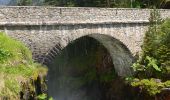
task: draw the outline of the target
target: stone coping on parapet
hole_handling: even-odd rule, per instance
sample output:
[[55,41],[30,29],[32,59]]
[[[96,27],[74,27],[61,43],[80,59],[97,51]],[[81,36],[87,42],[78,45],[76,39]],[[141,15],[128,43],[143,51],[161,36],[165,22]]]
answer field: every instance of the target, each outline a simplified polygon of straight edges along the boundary
[[[49,9],[47,8],[52,9],[94,9],[109,10],[138,10],[147,11],[151,11],[155,9],[143,8],[114,8],[100,7],[66,7],[52,6],[2,6],[4,5],[0,6],[0,9],[5,8],[37,8],[42,9],[40,8],[44,9],[43,8]],[[170,9],[158,9],[156,10],[163,11],[170,11]]]
[[[1,26],[6,25],[4,26],[21,25],[66,25],[85,24],[113,24],[120,23],[129,24],[148,23],[149,21],[150,15],[150,11],[154,9],[149,9],[129,8],[105,8],[85,7],[60,7],[40,6],[0,6],[0,24]],[[170,10],[168,9],[159,9],[162,19],[170,17]]]
[[65,22],[51,21],[37,22],[39,21],[35,22],[0,22],[0,26],[22,26],[20,25],[25,26],[29,26],[34,25],[32,26],[37,25],[50,25],[48,26],[53,25],[84,25],[89,24],[87,25],[92,24],[90,25],[107,24],[105,25],[110,24],[148,24],[149,22],[149,20],[132,20],[134,21],[130,20],[123,20],[125,21],[120,20],[117,20],[113,21],[102,21],[98,22],[100,21],[94,22],[96,21],[92,22],[88,21],[90,22],[73,22],[75,21],[69,22]]
[[[53,6],[5,6],[1,5],[0,8],[68,8],[73,9],[77,8],[80,9],[78,8],[83,9],[87,8],[88,10],[88,8],[91,9],[116,9],[129,10],[127,9],[132,10],[152,10],[154,9],[144,8],[114,8],[100,7],[67,7]],[[170,10],[170,9],[157,9],[160,10]]]

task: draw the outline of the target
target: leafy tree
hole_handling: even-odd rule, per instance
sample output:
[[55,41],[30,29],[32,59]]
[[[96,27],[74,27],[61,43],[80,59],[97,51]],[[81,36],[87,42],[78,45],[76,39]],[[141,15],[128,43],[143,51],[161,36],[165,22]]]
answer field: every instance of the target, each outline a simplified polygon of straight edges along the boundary
[[44,1],[45,5],[61,6],[69,6],[84,7],[132,7],[132,5],[137,1],[131,0],[129,3],[129,0],[46,0]]
[[144,41],[142,49],[142,55],[138,61],[133,66],[133,67],[137,73],[138,77],[149,78],[147,77],[152,77],[163,78],[167,76],[164,74],[168,74],[170,70],[169,71],[170,67],[170,39],[169,41],[170,35],[170,19],[168,19],[164,21],[161,20],[160,16],[158,11],[155,11],[151,13],[150,24],[149,29],[146,33],[144,39]]
[[140,6],[143,8],[155,8],[153,7],[160,8],[164,8],[165,5],[169,2],[170,2],[170,0],[138,0],[136,1],[140,2]]
[[32,4],[32,0],[17,0],[17,5],[20,6],[31,6]]
[[151,96],[155,96],[155,100],[157,100],[157,98],[156,94],[161,93],[163,89],[168,88],[169,88],[170,84],[170,77],[169,79],[170,71],[170,38],[170,19],[167,19],[163,21],[160,17],[159,11],[155,10],[151,13],[150,21],[150,25],[148,30],[145,34],[144,41],[142,48],[142,53],[137,62],[133,64],[132,68],[133,68],[135,73],[134,76],[136,78],[131,77],[126,79],[129,83],[130,81],[131,86],[136,87],[137,87],[145,94],[143,95],[148,94]]

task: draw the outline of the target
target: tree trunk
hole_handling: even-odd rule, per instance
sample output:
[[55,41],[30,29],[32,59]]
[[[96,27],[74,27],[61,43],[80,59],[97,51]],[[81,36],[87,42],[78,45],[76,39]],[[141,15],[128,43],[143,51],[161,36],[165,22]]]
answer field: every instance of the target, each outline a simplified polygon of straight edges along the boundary
[[107,3],[107,7],[110,7],[110,0],[106,0]]

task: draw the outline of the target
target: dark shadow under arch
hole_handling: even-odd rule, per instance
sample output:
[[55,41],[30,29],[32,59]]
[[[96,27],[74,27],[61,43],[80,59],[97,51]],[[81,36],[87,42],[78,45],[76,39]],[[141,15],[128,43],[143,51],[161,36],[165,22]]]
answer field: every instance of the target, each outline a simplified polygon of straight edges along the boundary
[[109,52],[113,62],[114,66],[115,69],[119,77],[120,76],[125,77],[131,75],[132,75],[132,73],[131,66],[134,60],[134,57],[133,57],[131,52],[130,51],[122,42],[118,40],[113,37],[107,35],[99,34],[92,34],[88,36],[91,37],[95,39],[103,45],[108,51]]
[[[72,44],[76,41],[78,41],[82,39],[82,38],[86,38],[87,37],[95,39],[97,41],[105,47],[109,53],[112,59],[114,66],[115,64],[115,69],[118,75],[121,76],[125,77],[126,76],[132,75],[132,73],[131,66],[134,60],[134,58],[132,54],[128,48],[120,41],[116,39],[113,37],[107,35],[101,34],[99,34],[95,33],[97,34],[92,34],[83,36],[75,40],[74,40],[67,45]],[[64,48],[61,48],[60,44],[57,44],[54,48],[50,50],[52,51],[49,51],[48,55],[45,56],[43,62],[43,64],[47,65],[53,61],[57,55],[59,55]]]
[[[110,86],[105,86],[101,80],[105,82],[106,81],[110,81],[115,78],[121,76],[125,77],[132,74],[130,67],[132,63],[133,59],[132,55],[126,46],[115,38],[106,35],[97,34],[93,34],[85,36],[84,36],[77,39],[68,44],[68,46],[62,49],[61,46],[57,45],[49,54],[54,56],[50,56],[50,61],[52,62],[48,62],[47,65],[49,67],[48,84],[49,94],[53,96],[55,99],[62,100],[80,100],[80,98],[84,98],[84,100],[112,100],[112,99],[106,99],[106,94],[109,89]],[[111,78],[107,77],[107,75],[111,75]],[[98,73],[94,76],[93,73]],[[79,88],[75,91],[74,91],[75,88]],[[85,82],[84,81],[84,80],[89,80]],[[74,90],[73,91],[70,92],[70,90]],[[118,99],[114,99],[113,100],[117,100]],[[78,97],[75,96],[78,95]],[[107,78],[105,79],[106,76]],[[74,85],[76,86],[71,86]]]

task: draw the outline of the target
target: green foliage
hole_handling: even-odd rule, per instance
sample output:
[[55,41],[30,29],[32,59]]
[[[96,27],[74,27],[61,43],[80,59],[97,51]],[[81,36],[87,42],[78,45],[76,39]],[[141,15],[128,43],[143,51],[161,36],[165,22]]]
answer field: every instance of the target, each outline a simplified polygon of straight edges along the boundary
[[47,98],[47,94],[40,94],[42,95],[38,95],[37,99],[38,97],[38,100],[46,100]]
[[8,59],[11,55],[11,53],[5,50],[1,47],[1,43],[0,45],[0,62],[3,63],[6,59],[7,61],[7,57]]
[[154,31],[156,31],[151,29],[156,29],[158,25],[163,23],[163,21],[161,17],[160,13],[157,9],[153,8],[155,9],[151,10],[150,15],[149,21],[150,23],[149,29],[150,28],[148,31],[148,33],[145,34],[149,34],[149,32],[153,32],[152,33],[153,35],[154,33],[153,34]]
[[158,67],[157,62],[157,60],[148,56],[146,56],[146,60],[148,60],[148,64],[147,62],[146,68],[153,67],[156,71],[160,71],[162,70]]
[[134,0],[132,3],[132,7],[135,8],[141,8],[141,4],[138,0]]
[[156,8],[154,7],[158,8],[162,8],[170,1],[168,0],[134,0],[139,2],[141,7],[144,8]]
[[160,75],[158,74],[163,72],[161,72],[162,68],[161,68],[156,64],[158,64],[157,60],[152,57],[146,56],[146,58],[144,60],[145,65],[140,63],[139,60],[135,63],[134,63],[132,67],[134,71],[135,71],[137,76],[141,78],[153,77],[155,74],[158,75],[156,74]]
[[[158,11],[154,10],[151,14],[149,30],[146,33],[144,38],[144,42],[142,48],[142,53],[137,62],[133,64],[132,68],[134,69],[135,73],[134,77],[136,77],[135,79],[131,78],[127,78],[127,82],[128,80],[130,82],[132,86],[137,87],[146,92],[150,95],[156,95],[156,94],[161,92],[163,88],[168,88],[170,87],[170,83],[168,75],[169,75],[170,65],[170,38],[170,19],[167,19],[164,21],[161,19]],[[165,82],[161,82],[161,80],[167,81]]]
[[170,2],[169,0],[46,0],[44,1],[45,5],[61,6],[74,7],[72,6],[77,7],[106,7],[117,8],[115,7],[120,8],[162,8],[169,2]]
[[20,91],[20,86],[16,80],[14,79],[6,79],[5,82],[5,87],[8,87],[6,88],[10,90],[8,91],[12,91],[16,94],[18,94]]
[[17,0],[17,5],[20,6],[31,6],[32,4],[32,0]]
[[[19,93],[21,89],[20,90],[20,86],[17,80],[16,82],[16,79],[10,77],[12,76],[3,76],[7,79],[4,80],[4,86],[2,87],[1,85],[0,89],[1,89],[0,93],[0,97],[3,97],[14,98],[14,99],[18,97],[16,96],[20,94]],[[3,81],[2,79],[1,81]]]
[[1,66],[0,69],[0,73],[7,73],[13,75],[21,75],[28,78],[33,75],[35,74],[35,75],[39,73],[40,71],[38,70],[42,69],[37,67],[38,66],[30,65],[25,65],[21,64],[17,66]]
[[[170,40],[169,41],[170,35],[170,19],[168,19],[164,21],[160,18],[159,11],[158,13],[155,9],[151,14],[149,30],[146,33],[144,38],[144,42],[142,48],[142,54],[139,60],[134,64],[133,63],[133,68],[134,70],[138,75],[138,76],[142,76],[143,78],[150,77],[155,77],[159,78],[163,76],[164,73],[167,73],[169,65],[170,59],[170,44],[169,46]],[[143,74],[141,75],[138,74]]]
[[[26,63],[31,63],[32,61],[32,56],[30,50],[23,45],[25,44],[22,44],[22,43],[10,38],[11,37],[6,36],[4,33],[0,33],[0,54],[1,62],[3,58],[3,63],[5,59],[5,63],[8,63],[9,65],[16,64],[20,62],[23,62],[23,64],[26,60],[27,61]],[[19,62],[16,62],[17,61]]]
[[140,2],[132,0],[129,2],[129,0],[45,0],[45,5],[61,6],[64,6],[71,7],[69,6],[73,7],[71,6],[78,7],[119,7],[119,8],[121,7],[126,8],[135,7],[140,8],[139,4]]
[[[21,43],[20,42],[13,39],[12,39],[3,33],[0,33],[0,81],[0,97],[6,97],[13,100],[18,100],[19,98],[19,93],[22,89],[21,83],[23,82],[27,82],[31,79],[36,80],[37,76],[41,74],[41,75],[45,75],[47,71],[47,69],[41,65],[33,62],[31,53],[29,49],[27,48]],[[33,87],[32,85],[30,88]]]
[[166,87],[170,88],[170,81],[165,81],[167,82],[164,82],[165,87]]
[[150,95],[153,96],[159,93],[161,93],[161,91],[165,88],[170,88],[170,81],[161,82],[161,80],[159,79],[153,79],[155,78],[147,79],[141,79],[141,80],[136,78],[131,80],[131,85],[135,87],[139,87],[141,90],[146,92]]
[[167,19],[164,23],[159,26],[158,27],[154,33],[152,34],[154,35],[149,38],[153,40],[149,40],[148,38],[148,43],[145,43],[144,50],[145,55],[148,55],[153,57],[158,61],[158,65],[161,67],[165,67],[164,65],[168,64],[168,63],[170,60],[170,47],[169,43],[170,43],[169,39],[170,35],[170,19]]
[[144,79],[137,81],[132,82],[131,85],[135,87],[140,87],[141,90],[145,91],[150,95],[156,95],[156,94],[161,92],[161,91],[165,86],[164,87],[164,83],[160,82],[157,82],[156,79],[150,78],[152,79]]
[[[38,100],[47,100],[47,95],[48,94],[43,94],[45,93],[41,94],[37,96]],[[53,98],[51,96],[48,100],[53,100]]]

